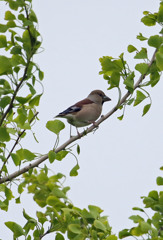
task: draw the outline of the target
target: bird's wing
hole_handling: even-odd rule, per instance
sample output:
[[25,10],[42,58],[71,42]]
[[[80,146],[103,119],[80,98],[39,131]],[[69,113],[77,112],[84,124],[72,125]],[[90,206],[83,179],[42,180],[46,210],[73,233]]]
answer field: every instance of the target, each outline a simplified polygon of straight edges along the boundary
[[71,106],[62,112],[61,113],[60,112],[58,116],[64,116],[68,114],[74,113],[80,111],[84,105],[90,104],[94,103],[94,102],[86,98],[86,99],[83,100],[78,102],[75,104]]

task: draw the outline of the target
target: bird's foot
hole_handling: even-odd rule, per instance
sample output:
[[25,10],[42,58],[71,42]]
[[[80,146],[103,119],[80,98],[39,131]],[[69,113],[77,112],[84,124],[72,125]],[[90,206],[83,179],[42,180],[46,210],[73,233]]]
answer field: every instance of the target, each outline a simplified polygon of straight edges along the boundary
[[99,126],[96,122],[92,122],[93,126],[97,129],[99,128]]
[[81,135],[78,130],[76,126],[77,133],[79,138],[81,138]]
[[93,130],[93,135],[99,127],[99,125],[95,122],[92,123],[95,128]]

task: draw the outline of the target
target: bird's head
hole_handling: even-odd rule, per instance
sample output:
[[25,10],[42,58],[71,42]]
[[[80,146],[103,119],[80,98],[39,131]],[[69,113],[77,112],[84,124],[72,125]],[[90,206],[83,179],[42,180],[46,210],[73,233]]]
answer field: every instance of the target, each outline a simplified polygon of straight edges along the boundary
[[106,96],[104,92],[100,90],[95,90],[91,92],[88,96],[88,98],[92,101],[96,103],[98,103],[102,104],[107,101],[111,101],[111,99],[107,96]]

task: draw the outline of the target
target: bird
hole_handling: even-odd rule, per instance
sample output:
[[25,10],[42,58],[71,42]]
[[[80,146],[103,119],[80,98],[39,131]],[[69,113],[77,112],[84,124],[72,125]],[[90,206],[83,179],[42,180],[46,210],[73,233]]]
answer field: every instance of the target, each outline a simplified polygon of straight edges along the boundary
[[93,90],[88,96],[88,97],[80,101],[69,107],[65,110],[57,115],[56,118],[66,118],[69,124],[75,126],[77,130],[78,135],[80,135],[78,131],[78,127],[84,127],[88,125],[93,124],[95,127],[95,122],[99,117],[101,115],[103,103],[112,100],[107,96],[106,96],[104,92],[100,90]]

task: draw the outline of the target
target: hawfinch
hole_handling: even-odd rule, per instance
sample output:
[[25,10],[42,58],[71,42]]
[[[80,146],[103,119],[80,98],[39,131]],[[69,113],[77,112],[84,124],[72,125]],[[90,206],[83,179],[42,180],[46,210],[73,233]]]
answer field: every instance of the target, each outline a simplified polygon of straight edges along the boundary
[[76,127],[76,128],[81,127],[87,126],[87,125],[91,124],[91,123],[95,125],[95,121],[98,119],[101,114],[102,110],[102,106],[104,102],[112,100],[110,98],[105,95],[103,91],[99,90],[93,90],[88,96],[88,97],[82,100],[71,106],[64,111],[58,114],[56,117],[66,118],[69,124],[70,124]]

